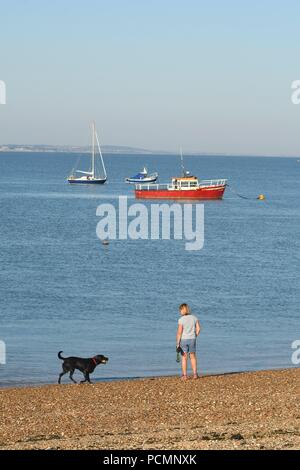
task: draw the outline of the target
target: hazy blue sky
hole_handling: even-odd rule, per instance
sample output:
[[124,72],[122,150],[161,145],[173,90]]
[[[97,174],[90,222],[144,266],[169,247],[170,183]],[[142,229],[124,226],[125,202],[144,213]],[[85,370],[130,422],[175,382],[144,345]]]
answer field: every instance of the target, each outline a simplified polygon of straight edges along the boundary
[[259,154],[281,154],[300,155],[300,106],[291,105],[291,81],[300,78],[300,0],[208,0],[11,0],[0,0],[0,80],[5,80],[7,87],[7,105],[0,105],[0,143],[37,143],[86,145],[89,138],[89,121],[96,120],[103,144],[129,145],[164,150],[177,150],[180,144],[187,151]]

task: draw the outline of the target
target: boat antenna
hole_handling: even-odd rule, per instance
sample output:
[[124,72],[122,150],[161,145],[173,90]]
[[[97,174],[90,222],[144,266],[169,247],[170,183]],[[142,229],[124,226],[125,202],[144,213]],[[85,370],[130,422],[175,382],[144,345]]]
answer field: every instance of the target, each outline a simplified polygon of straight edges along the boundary
[[181,164],[182,172],[184,177],[189,175],[189,171],[186,170],[184,166],[183,157],[182,147],[180,147]]

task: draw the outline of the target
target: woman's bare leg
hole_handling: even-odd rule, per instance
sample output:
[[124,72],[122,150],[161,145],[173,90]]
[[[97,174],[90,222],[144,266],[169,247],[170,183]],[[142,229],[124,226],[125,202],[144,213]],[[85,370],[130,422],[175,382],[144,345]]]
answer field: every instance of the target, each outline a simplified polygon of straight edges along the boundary
[[187,367],[188,355],[189,354],[185,353],[184,354],[182,357],[182,376],[185,377],[187,376]]
[[197,377],[197,358],[196,353],[190,353],[190,358],[191,366],[193,371],[194,377]]

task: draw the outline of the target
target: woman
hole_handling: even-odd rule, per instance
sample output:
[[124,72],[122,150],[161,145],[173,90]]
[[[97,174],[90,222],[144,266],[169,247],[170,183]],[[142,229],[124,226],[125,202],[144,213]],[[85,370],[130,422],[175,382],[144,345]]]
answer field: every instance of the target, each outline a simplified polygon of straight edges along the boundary
[[196,340],[201,330],[199,321],[196,316],[192,315],[189,308],[188,304],[184,303],[180,305],[179,310],[181,317],[178,321],[178,327],[176,341],[176,347],[181,348],[183,353],[182,358],[182,380],[187,380],[187,367],[188,357],[190,358],[191,366],[193,371],[193,375],[194,379],[198,379],[197,368],[196,344]]

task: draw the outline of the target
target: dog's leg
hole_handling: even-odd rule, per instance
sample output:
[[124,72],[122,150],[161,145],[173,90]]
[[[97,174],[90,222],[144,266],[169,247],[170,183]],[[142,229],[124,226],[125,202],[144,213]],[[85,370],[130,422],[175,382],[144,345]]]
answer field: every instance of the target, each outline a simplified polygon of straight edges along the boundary
[[61,380],[62,376],[66,374],[68,372],[63,371],[65,372],[62,372],[60,375],[59,373],[58,384],[61,384]]
[[62,383],[61,382],[61,380],[62,376],[66,374],[70,370],[64,362],[62,365],[63,372],[59,375],[58,384]]
[[82,380],[80,383],[82,384],[86,382],[89,382],[91,385],[90,376],[89,378],[89,373],[86,371],[83,372],[85,380]]
[[86,372],[84,370],[83,374],[84,376],[84,380],[80,381],[80,384],[82,384],[86,382],[87,380],[86,376]]
[[91,384],[92,384],[91,380],[90,379],[89,373],[86,373],[86,379],[90,385]]
[[73,375],[75,370],[74,369],[70,371],[70,373],[69,377],[73,382],[73,383],[77,384],[77,382],[73,379]]

